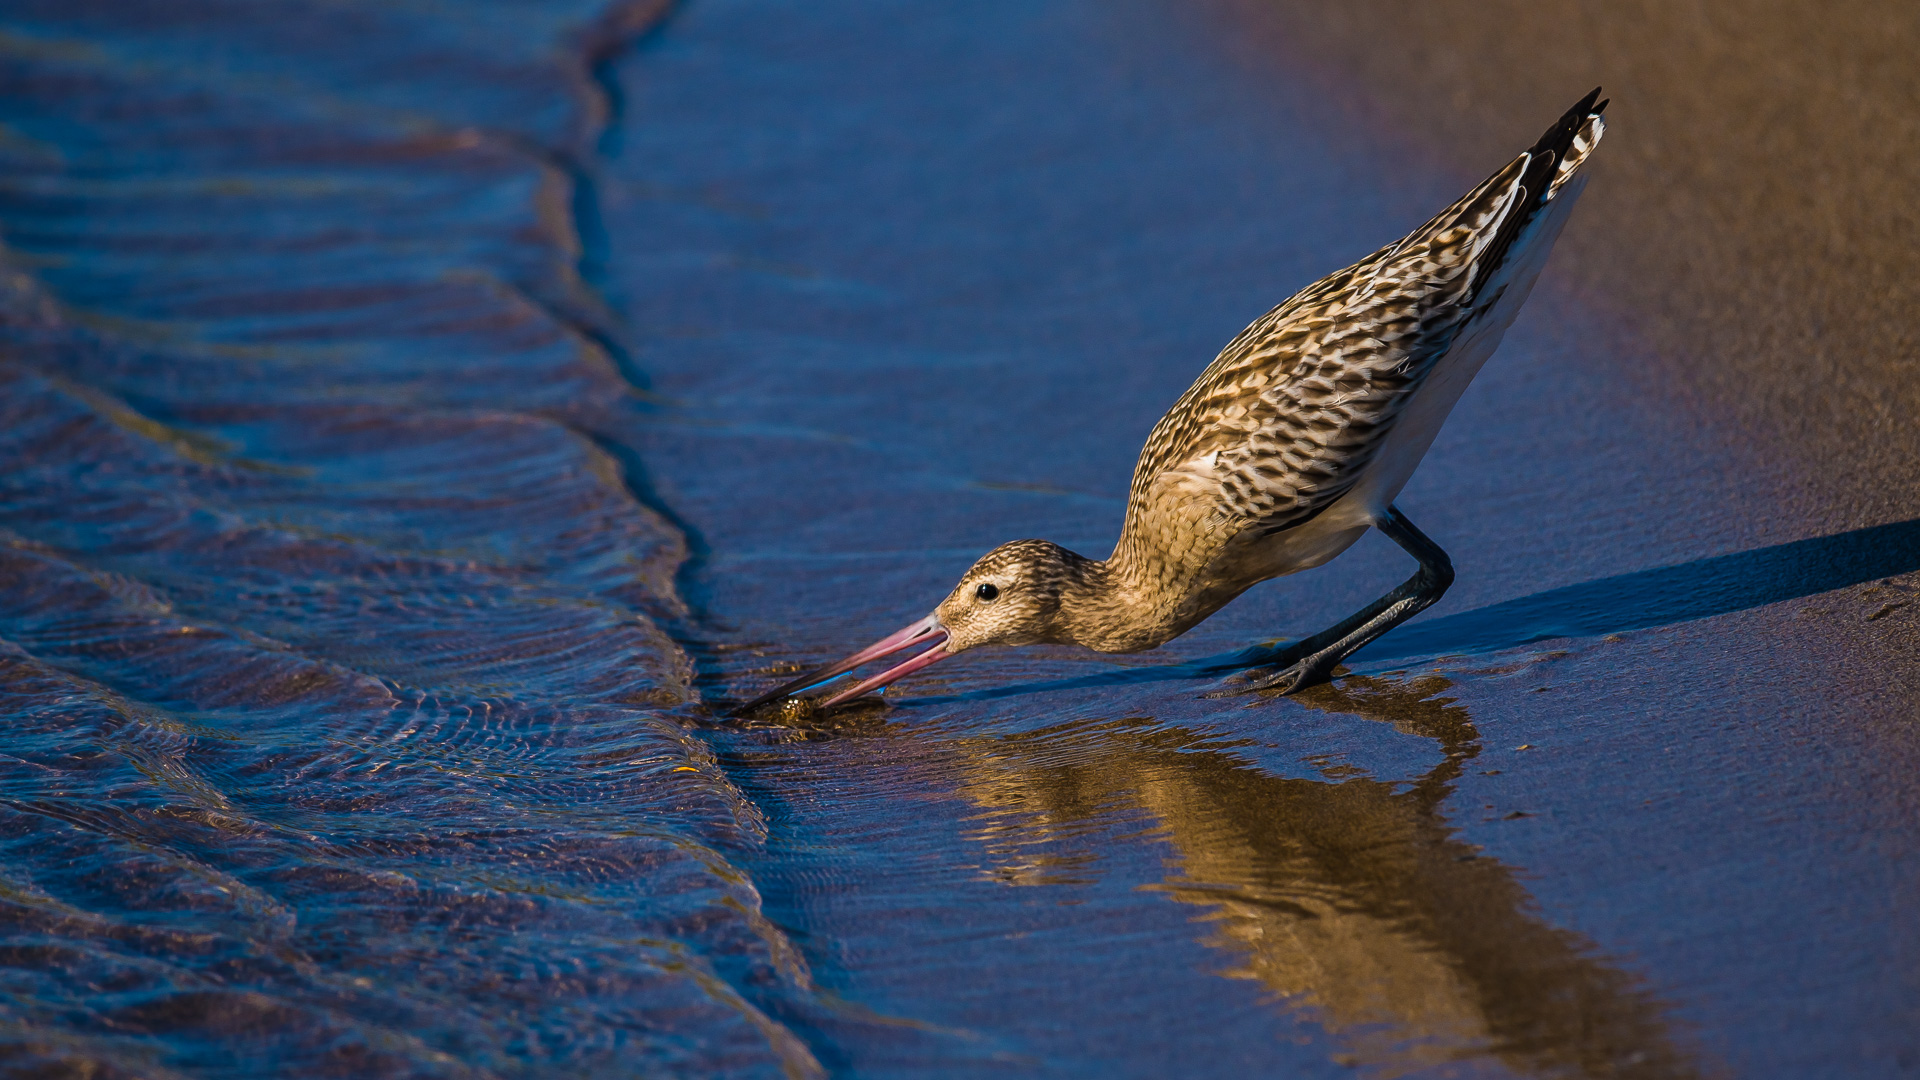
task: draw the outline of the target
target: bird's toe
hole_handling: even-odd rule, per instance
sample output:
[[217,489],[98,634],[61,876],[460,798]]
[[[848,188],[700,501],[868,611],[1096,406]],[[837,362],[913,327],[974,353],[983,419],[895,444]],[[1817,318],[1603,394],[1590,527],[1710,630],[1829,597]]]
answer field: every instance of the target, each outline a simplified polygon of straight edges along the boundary
[[1290,693],[1304,684],[1304,677],[1307,673],[1304,662],[1289,665],[1252,668],[1225,678],[1219,687],[1204,694],[1204,698],[1219,699],[1269,691],[1275,691],[1282,694]]
[[1337,665],[1324,662],[1317,657],[1311,657],[1289,664],[1278,664],[1251,668],[1227,677],[1217,688],[1204,694],[1205,698],[1216,699],[1268,692],[1286,695],[1329,681]]

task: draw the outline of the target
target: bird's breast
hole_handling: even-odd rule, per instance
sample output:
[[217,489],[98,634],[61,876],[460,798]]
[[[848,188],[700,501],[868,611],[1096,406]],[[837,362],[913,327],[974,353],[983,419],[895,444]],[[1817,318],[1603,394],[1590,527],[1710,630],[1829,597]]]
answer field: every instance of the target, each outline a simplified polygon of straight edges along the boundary
[[1274,534],[1246,530],[1220,546],[1198,569],[1180,575],[1180,580],[1146,591],[1162,601],[1150,615],[1144,612],[1135,625],[1152,630],[1109,651],[1129,651],[1157,646],[1186,632],[1260,582],[1320,566],[1338,556],[1360,538],[1372,524],[1370,518],[1348,514],[1337,505],[1303,525]]
[[1230,544],[1222,551],[1218,576],[1238,583],[1241,590],[1263,581],[1315,568],[1333,560],[1359,539],[1372,524],[1372,517],[1347,500],[1342,500],[1310,520],[1295,527],[1269,534],[1249,529],[1238,543]]

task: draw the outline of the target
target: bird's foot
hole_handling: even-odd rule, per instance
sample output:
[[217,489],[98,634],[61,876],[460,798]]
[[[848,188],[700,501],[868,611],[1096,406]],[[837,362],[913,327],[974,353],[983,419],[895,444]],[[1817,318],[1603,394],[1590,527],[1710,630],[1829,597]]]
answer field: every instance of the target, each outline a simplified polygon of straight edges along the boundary
[[1310,657],[1290,664],[1255,667],[1228,677],[1220,687],[1204,694],[1205,698],[1218,699],[1270,691],[1285,695],[1328,681],[1336,664],[1316,662],[1316,658]]

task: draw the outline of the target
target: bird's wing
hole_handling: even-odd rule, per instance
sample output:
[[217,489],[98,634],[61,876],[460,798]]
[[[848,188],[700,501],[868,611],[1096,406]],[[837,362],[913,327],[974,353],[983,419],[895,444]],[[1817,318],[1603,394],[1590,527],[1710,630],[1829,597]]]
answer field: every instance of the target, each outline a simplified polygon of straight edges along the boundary
[[1502,285],[1497,273],[1514,239],[1580,166],[1603,128],[1591,94],[1531,148],[1409,236],[1310,286],[1269,312],[1236,337],[1156,426],[1139,460],[1132,485],[1130,517],[1149,507],[1185,507],[1181,517],[1204,520],[1211,529],[1279,531],[1302,523],[1336,501],[1356,483],[1406,401],[1476,312],[1493,304]]

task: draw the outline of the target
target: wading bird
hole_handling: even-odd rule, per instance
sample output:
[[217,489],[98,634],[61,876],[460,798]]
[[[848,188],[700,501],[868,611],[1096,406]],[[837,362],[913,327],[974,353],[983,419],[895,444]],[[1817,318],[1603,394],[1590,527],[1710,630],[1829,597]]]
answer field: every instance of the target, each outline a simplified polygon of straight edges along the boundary
[[929,648],[910,659],[824,699],[823,707],[851,700],[943,659],[977,647],[1070,642],[1108,653],[1152,649],[1186,632],[1256,583],[1324,565],[1375,527],[1416,559],[1420,569],[1400,587],[1318,635],[1270,655],[1242,689],[1290,692],[1325,680],[1351,653],[1440,599],[1454,577],[1449,558],[1393,504],[1472,378],[1494,351],[1528,295],[1585,181],[1580,170],[1605,130],[1597,88],[1562,117],[1539,142],[1410,235],[1298,292],[1238,334],[1155,426],[1137,460],[1122,536],[1110,558],[1098,562],[1041,539],[1009,542],[982,556],[931,614],[859,652],[780,686],[741,707],[742,713],[920,644]]

